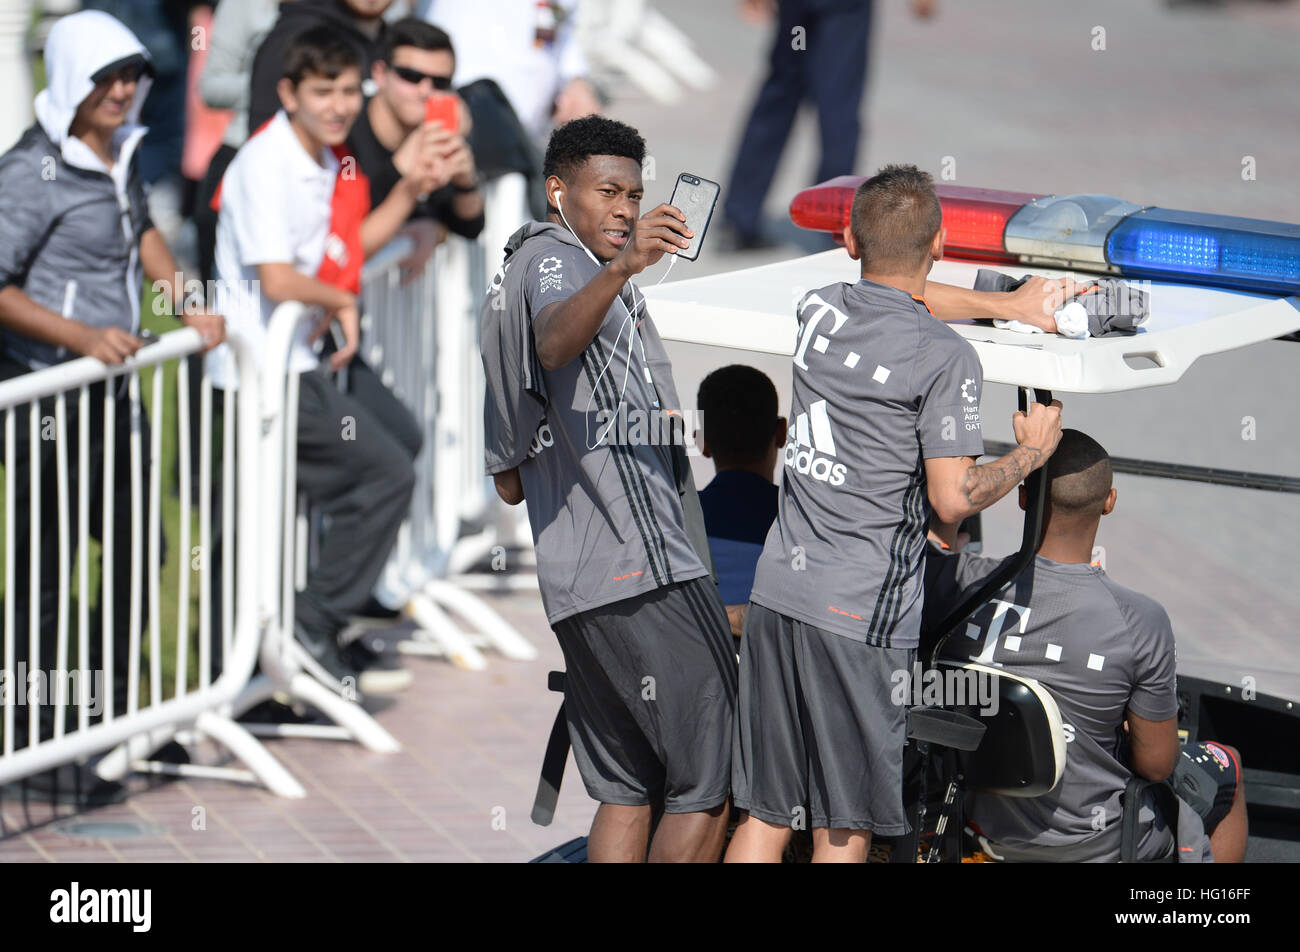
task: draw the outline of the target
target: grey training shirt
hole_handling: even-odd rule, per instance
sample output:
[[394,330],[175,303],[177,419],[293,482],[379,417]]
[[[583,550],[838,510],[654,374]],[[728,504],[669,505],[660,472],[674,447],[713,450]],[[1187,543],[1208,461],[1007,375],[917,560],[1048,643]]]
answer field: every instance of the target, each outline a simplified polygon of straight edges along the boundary
[[[548,618],[552,624],[570,615],[708,574],[687,537],[673,466],[672,435],[681,443],[684,431],[669,359],[640,294],[629,283],[610,308],[595,338],[580,356],[552,372],[535,365],[545,410],[528,457],[518,465],[536,548],[540,589]],[[544,307],[563,301],[585,286],[601,269],[567,232],[553,226],[533,232],[509,260],[509,289],[521,278],[523,301],[530,323]]]
[[[1177,715],[1174,639],[1168,615],[1155,600],[1118,585],[1097,565],[1058,563],[1039,556],[1009,588],[976,612],[962,631],[954,633],[944,646],[943,656],[974,660],[1040,681],[1059,705],[1067,741],[1066,767],[1061,782],[1048,795],[1029,799],[972,794],[970,817],[988,839],[1012,848],[1069,847],[1074,860],[1115,859],[1119,851],[1120,797],[1132,772],[1119,761],[1125,709],[1147,720],[1164,721]],[[962,554],[945,556],[932,548],[928,558],[942,560],[928,571],[927,604],[953,606],[959,593],[992,574],[1004,561]],[[1138,856],[1145,855],[1149,844],[1143,843]]]
[[938,457],[980,456],[983,450],[979,411],[982,371],[973,347],[931,314],[926,303],[899,289],[864,280],[854,284],[835,284],[807,294],[797,307],[799,337],[794,358],[793,393],[777,516],[760,557],[751,598],[761,605],[826,630],[877,646],[908,648],[919,644],[922,554],[930,512],[923,460]]

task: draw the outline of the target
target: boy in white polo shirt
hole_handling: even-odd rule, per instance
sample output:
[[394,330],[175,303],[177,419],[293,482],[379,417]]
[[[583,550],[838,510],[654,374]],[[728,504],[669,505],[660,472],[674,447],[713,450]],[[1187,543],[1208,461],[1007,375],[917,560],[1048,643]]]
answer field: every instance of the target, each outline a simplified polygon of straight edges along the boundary
[[[409,673],[378,670],[371,658],[339,647],[338,634],[369,597],[409,505],[413,484],[411,455],[374,412],[338,388],[331,374],[349,363],[359,344],[357,293],[364,250],[375,239],[372,229],[361,236],[369,209],[368,186],[351,156],[337,154],[361,108],[361,54],[344,35],[322,26],[303,32],[289,44],[278,89],[283,108],[238,151],[222,181],[215,261],[231,325],[253,342],[259,359],[266,360],[266,331],[272,312],[282,301],[298,301],[319,309],[318,321],[300,323],[288,355],[288,371],[300,374],[297,469],[299,487],[329,519],[317,563],[295,603],[296,636],[309,655],[308,669],[335,689],[357,685],[363,693],[386,693],[409,685]],[[344,341],[324,365],[310,345],[337,322]],[[224,354],[214,353],[211,366],[216,386],[235,386],[233,367]]]

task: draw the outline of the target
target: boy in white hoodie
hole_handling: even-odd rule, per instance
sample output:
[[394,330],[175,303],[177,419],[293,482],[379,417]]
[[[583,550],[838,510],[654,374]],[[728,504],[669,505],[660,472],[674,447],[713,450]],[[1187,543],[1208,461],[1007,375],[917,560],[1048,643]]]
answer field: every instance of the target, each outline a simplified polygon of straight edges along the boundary
[[[45,52],[47,87],[35,99],[36,121],[0,160],[0,193],[6,212],[0,219],[0,381],[85,355],[116,365],[138,351],[142,271],[180,313],[184,284],[175,282],[176,264],[150,218],[134,159],[146,130],[135,122],[150,83],[148,54],[134,35],[115,18],[90,10],[62,18],[51,30]],[[58,507],[67,506],[71,525],[76,527],[78,406],[73,398],[67,401],[64,441],[34,439],[21,411],[14,439],[15,467],[8,477],[15,489],[15,521],[6,528],[15,544],[11,597],[15,621],[15,661],[53,670],[59,580]],[[123,713],[131,599],[131,509],[145,517],[146,499],[132,499],[128,445],[134,416],[142,422],[142,485],[148,485],[148,418],[119,402],[114,419],[116,461],[112,501],[114,530],[111,539],[103,539],[103,464],[105,383],[91,386],[88,466],[91,534],[104,542],[115,563],[112,627],[102,629],[97,618],[91,625],[89,668],[99,668],[100,631],[112,637],[117,650],[113,711]],[[40,540],[38,621],[40,659],[28,659],[32,518],[36,518]],[[38,454],[43,483],[51,489],[58,451],[68,460],[66,497],[47,489],[35,514],[31,502],[31,465]],[[192,308],[181,320],[199,330],[209,347],[225,339],[221,316]],[[53,708],[42,706],[42,736],[52,727]],[[16,724],[15,748],[28,743],[27,731]],[[107,385],[125,398],[125,375]],[[41,404],[41,419],[54,416],[53,399]]]

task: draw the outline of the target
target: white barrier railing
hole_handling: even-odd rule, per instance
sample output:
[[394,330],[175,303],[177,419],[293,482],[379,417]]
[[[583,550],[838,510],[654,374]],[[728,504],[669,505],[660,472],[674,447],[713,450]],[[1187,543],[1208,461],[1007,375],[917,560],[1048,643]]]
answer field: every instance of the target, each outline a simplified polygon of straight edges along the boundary
[[[235,335],[230,342],[232,358],[251,384],[226,398],[221,487],[225,548],[221,585],[222,631],[214,634],[211,621],[213,476],[211,383],[204,377],[200,390],[199,546],[191,550],[191,474],[187,360],[201,345],[198,332],[189,329],[172,332],[116,367],[85,357],[0,383],[0,407],[4,413],[5,518],[5,606],[3,659],[8,689],[3,692],[3,745],[0,749],[0,784],[110,751],[95,767],[101,777],[116,778],[131,768],[150,769],[136,760],[182,730],[192,730],[227,746],[250,770],[199,769],[206,775],[260,780],[279,793],[302,796],[302,790],[252,735],[231,718],[230,704],[249,682],[262,634],[256,592],[262,565],[258,532],[265,519],[265,496],[255,491],[262,436],[257,379],[247,345]],[[174,380],[179,478],[177,613],[173,629],[162,616],[163,570],[162,434],[169,422],[164,362],[177,360]],[[17,745],[15,706],[33,701],[27,681],[16,696],[13,683],[19,660],[30,660],[48,683],[81,685],[73,730],[61,695],[27,708],[27,744]],[[98,535],[102,544],[100,604],[103,620],[97,645],[91,623],[91,482],[102,483]],[[68,458],[70,417],[76,430],[76,668],[70,668],[67,654],[72,612],[73,495]],[[17,576],[25,563],[28,576],[27,658],[18,659]],[[40,548],[51,536],[43,517],[51,507],[56,512],[57,579],[43,578]],[[190,623],[191,552],[198,556],[200,601],[195,632]],[[54,492],[42,503],[41,455],[54,455]],[[29,438],[21,461],[17,443],[20,409],[26,403]],[[170,697],[164,697],[163,658],[168,647],[175,664]],[[126,452],[126,525],[117,524],[122,513],[120,452]],[[28,479],[31,504],[25,517],[16,508],[21,479]],[[98,676],[104,707],[101,717],[84,685]],[[141,370],[152,373],[149,414],[141,402]],[[42,623],[42,603],[56,602],[54,632]],[[18,552],[19,517],[30,523],[27,552]],[[128,609],[116,605],[122,572],[128,572]],[[214,635],[221,646],[221,673],[212,681]],[[189,675],[191,638],[197,641],[197,677]],[[141,704],[141,685],[147,663],[148,704]],[[152,432],[148,462],[144,456],[143,429]],[[124,711],[115,704],[126,676]],[[129,553],[123,563],[123,531],[129,536]],[[91,432],[102,426],[99,437],[92,448]],[[232,501],[242,491],[238,513]],[[93,665],[96,646],[102,667]],[[125,376],[125,399],[118,391]]]
[[[241,385],[222,391],[224,429],[220,461],[214,459],[214,391],[205,374],[200,387],[197,633],[190,624],[191,472],[187,357],[201,348],[197,331],[175,331],[115,368],[84,358],[0,383],[0,411],[4,412],[5,526],[4,692],[0,694],[0,784],[99,754],[97,774],[115,780],[134,768],[260,782],[281,796],[304,797],[305,791],[253,734],[351,738],[376,751],[398,751],[399,743],[357,704],[335,693],[305,672],[293,634],[293,600],[306,571],[297,527],[296,446],[298,375],[287,371],[291,338],[308,309],[288,302],[274,312],[260,362],[235,335],[230,348]],[[507,176],[488,186],[488,227],[477,243],[454,238],[442,245],[416,280],[402,285],[400,263],[410,244],[396,241],[369,262],[365,277],[365,334],[362,353],[415,416],[424,440],[413,503],[383,581],[385,590],[421,627],[407,651],[446,655],[465,668],[485,668],[484,646],[520,660],[536,657],[535,648],[483,601],[447,579],[500,545],[521,539],[519,515],[500,504],[482,467],[482,377],[478,349],[478,306],[508,236],[526,217],[525,183],[521,176]],[[50,498],[56,511],[58,564],[52,677],[64,683],[72,612],[72,523],[76,521],[78,680],[84,685],[90,672],[90,430],[99,402],[104,410],[103,454],[102,664],[108,705],[101,720],[79,703],[73,731],[62,708],[53,714],[51,737],[42,736],[40,711],[28,720],[26,745],[16,744],[14,676],[20,653],[14,598],[20,561],[29,565],[27,659],[50,657],[49,633],[41,629],[41,605],[51,583],[41,578],[42,524],[40,454],[28,452],[32,523],[28,551],[20,554],[15,540],[19,407],[27,403],[28,447],[36,446],[48,422],[54,427],[55,483]],[[162,607],[164,549],[161,480],[167,387],[163,364],[174,360],[179,511],[175,535],[181,553],[175,628],[166,638]],[[172,738],[202,734],[228,747],[248,770],[153,763],[144,758]],[[118,413],[112,382],[125,376],[130,489],[129,554],[119,559],[114,511]],[[233,719],[265,699],[284,694],[312,705],[339,725],[239,725]],[[75,521],[67,459],[68,395],[76,393],[77,472]],[[130,571],[125,624],[113,624],[118,574]],[[170,697],[165,697],[162,661],[167,646],[176,666]],[[125,668],[125,711],[114,710],[112,695],[119,687],[118,657]],[[146,417],[141,396],[141,371],[151,369],[151,413]],[[152,422],[146,492],[143,429]],[[215,529],[224,543],[218,569],[212,554]],[[221,669],[212,681],[214,649],[220,645]],[[149,704],[139,703],[146,665]],[[111,391],[99,401],[91,398],[97,383]],[[221,632],[213,632],[212,608],[219,607]],[[189,677],[192,646],[199,674]],[[473,628],[462,632],[449,611]],[[41,401],[52,401],[52,415],[43,414]]]
[[[254,380],[258,434],[255,469],[240,481],[240,507],[249,506],[259,514],[253,544],[261,560],[262,571],[248,589],[240,588],[236,606],[246,600],[258,606],[259,628],[258,673],[246,679],[229,705],[229,713],[236,718],[264,701],[277,697],[308,704],[333,721],[333,725],[257,723],[239,726],[249,737],[260,736],[353,740],[378,753],[400,751],[400,743],[353,700],[339,694],[305,671],[306,652],[294,638],[295,595],[306,572],[298,542],[297,438],[299,374],[288,370],[290,349],[299,323],[315,313],[298,302],[285,302],[275,309],[264,339],[260,367],[240,368],[237,390],[242,408],[246,398],[246,381]],[[262,777],[272,791],[286,797],[305,797],[305,789],[277,763],[280,773],[270,780]],[[164,731],[133,739],[121,761],[134,761],[143,749],[157,746],[169,737]]]
[[[478,346],[478,308],[508,236],[526,217],[526,182],[520,175],[500,177],[486,186],[486,219],[489,225],[478,242],[452,237],[440,245],[422,272],[404,284],[401,263],[410,252],[410,243],[399,238],[368,261],[363,277],[364,310],[362,355],[415,417],[425,444],[416,464],[416,482],[412,507],[382,581],[381,601],[404,608],[419,626],[414,639],[401,645],[409,653],[445,655],[461,667],[478,670],[487,666],[481,647],[492,647],[511,659],[532,660],[537,650],[482,600],[447,578],[486,556],[494,546],[515,541],[509,519],[501,530],[497,496],[483,470],[483,381]],[[459,615],[473,630],[464,632],[447,612]],[[471,536],[461,534],[466,525],[477,528]]]
[[262,438],[260,483],[265,519],[259,529],[261,553],[269,568],[262,573],[260,598],[267,615],[260,652],[261,670],[236,699],[235,711],[240,713],[280,693],[311,705],[335,722],[336,727],[313,725],[253,725],[253,732],[261,735],[353,739],[375,752],[396,752],[401,744],[354,701],[335,693],[303,669],[304,654],[294,639],[294,604],[299,574],[295,525],[298,502],[296,467],[298,374],[287,371],[291,343],[299,323],[313,313],[298,302],[286,302],[275,309],[268,329],[260,382]]
[[[479,308],[495,273],[500,266],[508,239],[530,216],[526,178],[518,173],[496,178],[485,186],[486,224],[477,241],[470,245],[470,298],[465,322],[460,323],[456,350],[463,360],[450,362],[450,373],[460,374],[459,390],[463,393],[457,425],[462,435],[463,447],[461,477],[465,488],[462,517],[485,526],[477,535],[460,537],[449,559],[448,572],[464,585],[472,579],[458,575],[490,552],[493,547],[531,549],[533,544],[525,506],[505,506],[496,494],[493,482],[484,472],[483,402],[485,389],[479,345],[480,327]],[[535,592],[537,578],[494,571],[495,582],[521,578]]]

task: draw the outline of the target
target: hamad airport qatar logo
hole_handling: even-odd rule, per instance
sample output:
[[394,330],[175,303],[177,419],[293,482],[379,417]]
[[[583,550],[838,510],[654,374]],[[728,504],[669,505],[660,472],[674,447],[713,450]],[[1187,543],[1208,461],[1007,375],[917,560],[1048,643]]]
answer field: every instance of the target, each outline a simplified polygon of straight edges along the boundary
[[549,290],[558,291],[562,288],[562,278],[560,274],[562,263],[561,259],[555,256],[548,256],[540,261],[538,267],[540,276],[539,281],[540,291],[545,292]]
[[977,381],[973,378],[966,378],[961,387],[961,393],[964,400],[968,403],[973,403],[977,402]]

